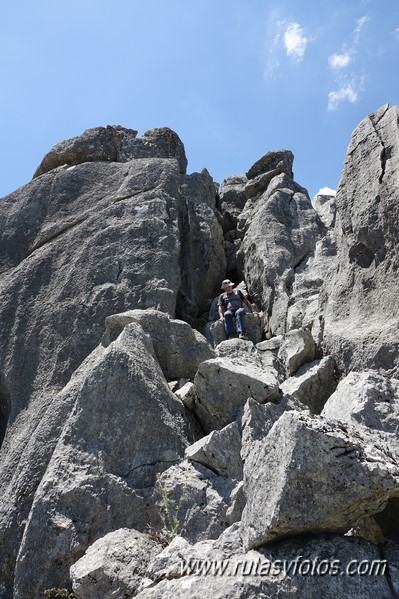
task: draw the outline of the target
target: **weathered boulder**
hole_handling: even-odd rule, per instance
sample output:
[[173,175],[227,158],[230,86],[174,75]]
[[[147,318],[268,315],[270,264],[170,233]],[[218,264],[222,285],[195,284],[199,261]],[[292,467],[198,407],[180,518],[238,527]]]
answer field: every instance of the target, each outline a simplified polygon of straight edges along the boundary
[[292,410],[300,411],[303,407],[301,403],[293,397],[281,395],[275,402],[271,402],[264,404],[260,404],[251,398],[249,398],[240,415],[238,421],[241,434],[241,457],[243,461],[247,460],[248,456],[253,456],[262,451],[262,447],[265,439],[273,426],[284,412]]
[[200,439],[190,446],[185,451],[185,458],[202,464],[216,473],[236,480],[242,480],[243,472],[243,467],[240,453],[241,447],[241,437],[239,432],[237,423],[233,422],[219,431],[213,431],[208,435]]
[[90,162],[104,161],[115,162],[126,162],[138,158],[173,158],[178,161],[180,172],[185,175],[187,165],[187,161],[183,144],[175,132],[167,128],[149,130],[141,138],[137,138],[137,131],[118,126],[108,126],[89,129],[79,136],[58,143],[48,152],[34,174],[34,178],[58,167],[66,165],[70,166]]
[[270,430],[261,448],[257,444],[255,453],[249,453],[244,466],[244,490],[247,500],[242,519],[246,548],[254,547],[286,537],[310,533],[347,532],[361,516],[376,514],[383,509],[389,498],[399,496],[399,467],[397,445],[392,446],[392,436],[384,437],[382,433],[362,431],[343,427],[325,419],[311,418],[300,412],[289,411],[283,414]]
[[302,366],[306,363],[313,361],[315,356],[315,344],[311,333],[305,329],[294,329],[285,334],[282,343],[278,352],[278,357],[282,362],[286,369],[287,376],[292,376]]
[[196,393],[194,384],[190,381],[188,381],[180,388],[175,391],[175,395],[180,399],[187,409],[191,410],[193,408],[196,397]]
[[385,106],[366,117],[354,131],[347,152],[343,170],[336,196],[336,210],[335,234],[337,247],[337,266],[334,274],[325,280],[321,299],[324,328],[323,344],[325,353],[334,355],[341,372],[347,373],[351,370],[361,371],[368,369],[380,370],[398,378],[399,372],[399,327],[398,323],[399,301],[397,278],[399,263],[397,248],[399,213],[398,195],[399,179],[397,166],[399,158],[399,108]]
[[280,385],[280,389],[284,394],[292,396],[299,400],[303,404],[308,407],[312,414],[320,414],[326,402],[336,389],[337,384],[335,374],[335,360],[330,356],[326,357],[304,365],[299,370]]
[[246,200],[266,190],[271,180],[277,175],[286,174],[289,178],[293,179],[293,173],[292,169],[294,157],[291,151],[287,150],[268,152],[253,165],[246,174],[248,180],[244,191]]
[[159,515],[149,501],[158,473],[183,457],[187,443],[181,405],[170,390],[154,355],[150,339],[137,324],[130,324],[108,348],[99,348],[83,363],[62,393],[64,401],[69,402],[72,395],[74,408],[66,422],[47,469],[37,490],[25,529],[15,569],[14,597],[20,599],[41,595],[45,589],[58,586],[68,579],[69,567],[79,558],[94,540],[118,528],[125,527],[144,530],[146,523],[159,523]]
[[326,227],[334,227],[335,223],[336,211],[336,206],[335,195],[330,195],[318,194],[314,200],[313,205]]
[[245,501],[241,482],[216,473],[201,463],[189,460],[185,460],[172,466],[160,474],[153,498],[160,516],[165,521],[159,526],[170,540],[177,533],[191,543],[209,539],[217,539],[224,530],[234,523],[240,520]]
[[144,331],[150,335],[156,356],[166,378],[170,380],[182,378],[193,378],[200,363],[215,356],[214,352],[204,337],[187,323],[181,320],[171,319],[169,315],[155,310],[148,309],[146,310],[132,310],[119,314],[110,315],[105,320],[106,331],[105,336],[105,344],[120,334],[123,329],[127,324],[135,322],[141,325]]
[[[194,379],[197,398],[194,404],[194,410],[206,433],[222,428],[231,422],[235,420],[240,410],[245,404],[248,398],[251,397],[262,403],[276,400],[279,394],[278,383],[278,372],[272,367],[265,369],[257,354],[236,353],[230,357],[220,357],[203,362],[199,367]],[[224,343],[247,347],[247,344],[252,346],[251,342],[240,340],[229,340]]]
[[323,409],[322,415],[330,419],[340,420],[353,424],[360,424],[369,428],[384,431],[398,435],[399,431],[399,380],[386,377],[374,371],[352,372],[339,382],[337,389],[329,398]]
[[162,549],[161,545],[157,543],[147,535],[131,529],[123,528],[109,533],[96,541],[87,550],[84,556],[72,565],[70,569],[70,575],[73,591],[77,599],[110,599],[116,596],[132,596],[139,586],[149,563]]

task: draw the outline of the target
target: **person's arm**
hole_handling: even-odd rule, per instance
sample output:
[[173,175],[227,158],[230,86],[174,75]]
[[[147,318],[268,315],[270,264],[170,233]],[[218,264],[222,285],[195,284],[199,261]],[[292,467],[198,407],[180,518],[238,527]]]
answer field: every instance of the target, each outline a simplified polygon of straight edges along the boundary
[[247,298],[243,298],[245,299],[243,300],[246,306],[249,308],[250,312],[256,314],[253,309],[251,304]]
[[221,303],[219,304],[218,305],[218,309],[219,319],[221,319],[221,321],[224,317],[224,310]]

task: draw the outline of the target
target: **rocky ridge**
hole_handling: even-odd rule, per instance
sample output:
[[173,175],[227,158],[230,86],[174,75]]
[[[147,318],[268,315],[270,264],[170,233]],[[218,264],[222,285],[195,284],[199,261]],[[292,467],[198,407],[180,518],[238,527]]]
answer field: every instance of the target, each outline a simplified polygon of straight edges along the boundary
[[[55,146],[44,158],[30,183],[0,201],[0,490],[0,599],[40,599],[47,588],[68,588],[79,599],[114,597],[310,597],[392,597],[399,587],[398,515],[399,489],[399,393],[397,208],[399,143],[398,108],[385,106],[363,120],[352,136],[336,198],[320,196],[312,203],[306,190],[293,180],[293,155],[289,150],[269,151],[242,176],[228,177],[219,188],[207,171],[186,175],[187,161],[181,140],[171,129],[153,129],[138,138],[136,131],[117,127],[99,127]],[[241,286],[262,316],[245,315],[249,339],[225,340],[222,323],[216,320],[215,301],[226,275]],[[335,559],[335,567],[383,560],[383,570],[372,576],[325,576],[317,564],[329,569]],[[223,563],[231,569],[224,577],[206,574],[197,568]],[[299,568],[311,562],[317,575],[308,576]]]

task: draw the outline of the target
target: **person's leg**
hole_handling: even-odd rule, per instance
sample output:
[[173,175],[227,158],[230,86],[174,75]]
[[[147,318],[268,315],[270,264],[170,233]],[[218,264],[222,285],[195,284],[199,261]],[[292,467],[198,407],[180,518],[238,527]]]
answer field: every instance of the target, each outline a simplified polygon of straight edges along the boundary
[[240,308],[236,311],[235,315],[236,319],[236,323],[237,333],[240,334],[245,334],[245,329],[244,318],[245,312],[246,314],[245,308]]
[[231,311],[227,310],[224,314],[225,323],[225,329],[227,337],[231,337],[234,333],[233,328],[232,318],[233,320],[233,314]]

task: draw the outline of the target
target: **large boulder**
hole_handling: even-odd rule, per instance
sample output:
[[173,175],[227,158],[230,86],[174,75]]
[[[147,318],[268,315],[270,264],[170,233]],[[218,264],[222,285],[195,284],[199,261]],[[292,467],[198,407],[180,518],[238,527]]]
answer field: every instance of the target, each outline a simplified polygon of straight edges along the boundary
[[131,596],[137,590],[149,563],[163,547],[147,535],[131,529],[122,528],[112,532],[99,539],[88,548],[84,556],[71,566],[70,570],[73,592],[77,599],[112,599],[117,594],[121,595],[127,593]]
[[148,504],[156,482],[157,474],[182,458],[187,445],[182,406],[170,390],[154,355],[150,339],[137,324],[129,324],[121,336],[107,348],[99,348],[83,363],[62,393],[61,401],[74,404],[74,408],[67,419],[47,469],[36,492],[26,525],[15,569],[14,597],[21,599],[40,595],[46,589],[62,585],[68,578],[69,567],[81,556],[92,542],[111,531],[124,527],[145,531],[146,523],[160,524],[159,513]]
[[247,199],[245,195],[244,189],[248,179],[244,176],[229,176],[222,183],[219,195],[219,205],[222,215],[222,223],[223,229],[226,233],[236,228],[238,218],[244,207]]
[[175,132],[167,128],[153,129],[146,132],[141,138],[137,138],[137,131],[118,126],[108,126],[89,129],[79,136],[58,143],[48,152],[35,172],[34,177],[37,177],[51,170],[64,165],[72,166],[88,162],[106,161],[113,162],[127,162],[136,158],[173,158],[178,161],[180,172],[185,175],[187,165],[187,161],[183,144]]
[[313,533],[346,533],[361,517],[375,514],[382,510],[389,499],[399,495],[398,446],[392,435],[384,437],[381,433],[353,430],[320,418],[311,418],[300,412],[288,411],[283,414],[270,430],[261,447],[257,444],[254,451],[249,453],[244,466],[244,490],[247,500],[242,519],[246,548],[256,547],[285,537]]
[[336,211],[335,234],[337,246],[337,264],[334,273],[325,280],[322,296],[322,312],[324,331],[323,345],[325,353],[334,355],[341,372],[347,373],[351,370],[377,369],[398,377],[399,371],[399,299],[397,279],[399,260],[397,249],[399,210],[397,199],[399,191],[399,178],[397,166],[399,158],[399,108],[385,106],[366,117],[354,131],[347,152],[343,170],[336,196]]
[[170,541],[178,534],[191,543],[209,539],[217,539],[224,530],[234,523],[240,520],[245,501],[241,481],[234,480],[222,474],[217,473],[201,463],[189,460],[184,460],[178,464],[171,466],[160,475],[154,493],[153,500],[163,521],[160,527],[164,535]]
[[117,337],[127,324],[136,322],[141,325],[144,331],[150,335],[158,361],[167,379],[193,378],[200,363],[214,357],[214,352],[203,336],[184,321],[170,318],[170,316],[156,310],[146,309],[148,310],[132,310],[119,314],[110,315],[105,320],[106,331],[104,338],[105,345],[113,338]]
[[315,345],[314,340],[310,332],[306,329],[295,329],[288,332],[284,337],[278,352],[278,357],[284,365],[286,370],[287,376],[291,376],[299,370],[299,368],[305,364],[313,361],[315,356]]
[[216,540],[199,542],[193,545],[178,537],[152,560],[148,568],[148,576],[137,596],[140,599],[176,598],[209,599],[244,599],[280,597],[284,599],[294,599],[352,597],[359,599],[374,597],[385,599],[392,598],[392,580],[395,589],[398,584],[398,551],[393,546],[382,550],[372,543],[357,538],[334,535],[322,535],[289,540],[268,547],[253,549],[247,552],[243,548],[239,530],[233,525]]
[[320,414],[326,402],[336,389],[337,384],[335,374],[335,361],[330,355],[319,360],[306,364],[299,369],[296,373],[281,384],[280,388],[283,393],[294,397],[307,406],[312,414]]
[[243,466],[240,453],[241,447],[241,438],[237,423],[233,422],[219,431],[213,431],[208,435],[200,439],[186,449],[185,453],[185,457],[190,460],[204,465],[211,470],[218,474],[237,480],[242,480],[243,472]]
[[340,420],[354,425],[359,424],[376,430],[380,430],[399,435],[399,380],[390,378],[373,371],[352,372],[339,382],[337,389],[330,397],[323,408],[322,415],[330,419]]
[[[239,412],[250,396],[261,403],[268,401],[275,401],[279,395],[278,378],[278,373],[272,364],[266,369],[257,354],[235,351],[228,357],[218,357],[200,364],[194,379],[194,384],[197,396],[194,406],[194,410],[206,433],[222,428],[236,419]],[[242,345],[245,349],[249,346],[253,347],[252,342],[240,340],[228,340],[225,344],[239,347]]]

